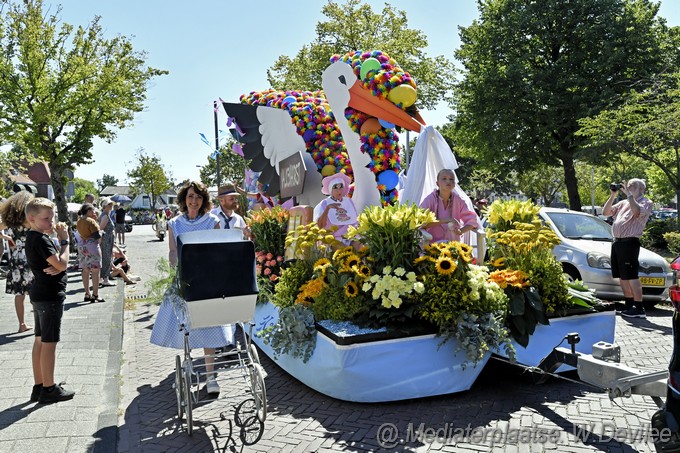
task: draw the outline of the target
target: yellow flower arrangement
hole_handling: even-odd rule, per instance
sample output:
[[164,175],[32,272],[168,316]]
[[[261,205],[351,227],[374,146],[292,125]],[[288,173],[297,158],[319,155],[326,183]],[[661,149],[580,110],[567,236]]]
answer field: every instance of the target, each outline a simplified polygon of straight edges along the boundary
[[292,249],[294,257],[298,259],[305,259],[313,261],[321,257],[328,257],[332,251],[339,243],[329,231],[320,227],[314,222],[308,224],[299,226],[294,230],[287,233],[285,240],[285,247]]
[[506,201],[496,200],[488,207],[488,218],[491,229],[497,232],[504,231],[511,228],[514,222],[518,222],[529,223],[535,219],[540,208],[531,202],[527,201],[510,200]]
[[367,247],[366,251],[373,261],[374,268],[379,270],[387,266],[394,268],[402,267],[409,271],[412,266],[413,260],[419,255],[422,236],[421,227],[436,220],[432,212],[420,208],[413,204],[403,204],[383,207],[379,206],[368,207],[359,215],[357,226],[349,228],[346,236],[350,239],[357,240]]
[[513,270],[505,269],[491,272],[489,276],[489,280],[498,284],[503,290],[509,286],[517,288],[523,288],[531,286],[528,276],[525,272],[518,270]]
[[300,287],[300,292],[297,297],[295,302],[307,306],[309,306],[314,300],[321,292],[325,286],[323,282],[320,278],[316,278],[308,281]]

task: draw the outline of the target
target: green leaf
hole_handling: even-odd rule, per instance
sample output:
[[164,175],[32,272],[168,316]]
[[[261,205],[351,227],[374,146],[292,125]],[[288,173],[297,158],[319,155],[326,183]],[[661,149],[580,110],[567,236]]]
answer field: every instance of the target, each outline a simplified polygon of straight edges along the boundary
[[524,315],[525,311],[525,298],[523,292],[515,290],[510,293],[509,307],[510,313],[514,316],[520,316]]

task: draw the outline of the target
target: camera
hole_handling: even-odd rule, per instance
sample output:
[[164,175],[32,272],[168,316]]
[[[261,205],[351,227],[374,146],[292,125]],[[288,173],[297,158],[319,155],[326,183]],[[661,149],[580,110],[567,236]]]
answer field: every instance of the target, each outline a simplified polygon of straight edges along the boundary
[[610,186],[610,190],[613,191],[617,191],[621,189],[622,188],[622,184],[618,183],[611,183]]

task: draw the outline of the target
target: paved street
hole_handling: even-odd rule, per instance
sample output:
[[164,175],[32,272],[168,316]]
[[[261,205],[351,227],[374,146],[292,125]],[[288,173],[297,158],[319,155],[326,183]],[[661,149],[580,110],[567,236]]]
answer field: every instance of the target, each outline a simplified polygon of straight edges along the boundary
[[[3,294],[0,343],[0,358],[7,390],[0,395],[0,451],[49,451],[189,452],[238,451],[374,451],[378,450],[463,452],[498,451],[615,452],[654,451],[642,434],[656,408],[651,398],[638,396],[610,401],[603,391],[558,378],[538,386],[533,377],[519,368],[491,361],[471,390],[463,393],[394,403],[364,404],[342,402],[322,395],[296,381],[261,354],[262,363],[268,374],[266,380],[269,412],[261,439],[255,445],[245,445],[233,420],[234,406],[246,398],[247,386],[235,373],[221,373],[222,396],[195,409],[196,428],[192,437],[177,427],[175,394],[172,385],[176,351],[154,346],[148,342],[157,307],[140,301],[147,291],[144,286],[108,288],[106,304],[83,305],[81,283],[73,276],[64,323],[67,339],[59,348],[57,375],[79,392],[73,401],[43,408],[27,402],[30,391],[30,335],[8,334],[16,329],[11,297]],[[647,371],[666,369],[671,352],[671,309],[665,307],[648,312],[648,320],[617,320],[617,343],[622,347],[622,362]],[[156,241],[150,226],[136,226],[126,242],[135,273],[148,282],[158,258],[167,254],[167,243]],[[382,448],[378,438],[389,440],[395,435],[396,448]],[[456,443],[456,432],[468,429],[468,440]],[[115,423],[110,422],[113,414],[118,414],[118,441],[114,441]],[[117,308],[123,305],[123,290],[127,295],[127,309],[121,315]],[[416,429],[421,428],[430,436],[415,436]],[[531,435],[534,444],[520,441]],[[614,440],[611,435],[613,428],[620,430]],[[115,340],[122,330],[122,345]],[[479,439],[486,432],[486,443]]]

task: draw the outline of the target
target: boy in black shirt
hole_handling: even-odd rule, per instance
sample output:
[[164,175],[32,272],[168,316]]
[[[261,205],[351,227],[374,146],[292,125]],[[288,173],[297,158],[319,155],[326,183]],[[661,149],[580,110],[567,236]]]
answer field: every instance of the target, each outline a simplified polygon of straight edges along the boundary
[[[69,255],[69,237],[66,224],[60,223],[54,226],[54,203],[44,198],[34,198],[26,207],[26,217],[32,229],[27,233],[25,248],[27,261],[34,275],[34,281],[30,291],[30,296],[34,311],[35,339],[32,351],[32,364],[35,384],[30,399],[44,404],[73,399],[75,392],[65,389],[55,383],[54,376],[57,343],[60,339],[60,332],[67,279],[66,271]],[[49,234],[55,229],[60,243],[60,250],[57,249]]]

